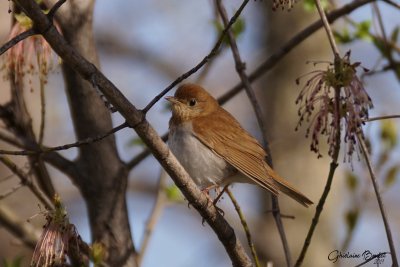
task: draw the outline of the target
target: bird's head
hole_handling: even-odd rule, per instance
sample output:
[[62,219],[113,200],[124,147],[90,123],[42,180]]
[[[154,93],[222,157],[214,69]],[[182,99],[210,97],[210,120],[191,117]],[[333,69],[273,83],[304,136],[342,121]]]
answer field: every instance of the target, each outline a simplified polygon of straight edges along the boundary
[[174,96],[169,96],[165,98],[172,104],[172,114],[174,120],[182,122],[186,121],[191,120],[198,117],[206,116],[218,109],[219,105],[216,99],[211,96],[205,89],[198,85],[192,84],[184,84],[178,88]]

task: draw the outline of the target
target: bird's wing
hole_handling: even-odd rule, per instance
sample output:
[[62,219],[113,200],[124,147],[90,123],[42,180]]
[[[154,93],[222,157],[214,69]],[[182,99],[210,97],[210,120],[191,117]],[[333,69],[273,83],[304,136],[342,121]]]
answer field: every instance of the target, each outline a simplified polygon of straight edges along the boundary
[[268,190],[272,193],[276,195],[281,191],[287,194],[302,204],[306,206],[312,203],[309,199],[296,190],[287,182],[276,173],[266,162],[266,153],[257,140],[241,127],[239,123],[226,111],[222,107],[218,111],[205,117],[197,117],[193,123],[194,134],[200,141],[233,166],[248,177],[255,183]]
[[267,172],[266,166],[268,166],[265,161],[266,153],[257,140],[241,127],[240,125],[228,112],[221,108],[220,110],[206,117],[198,117],[193,124],[193,129],[196,137],[205,145],[211,149],[217,154],[224,159],[241,172],[253,180],[257,184],[267,189],[273,193],[278,195],[278,190],[270,180],[271,180]]

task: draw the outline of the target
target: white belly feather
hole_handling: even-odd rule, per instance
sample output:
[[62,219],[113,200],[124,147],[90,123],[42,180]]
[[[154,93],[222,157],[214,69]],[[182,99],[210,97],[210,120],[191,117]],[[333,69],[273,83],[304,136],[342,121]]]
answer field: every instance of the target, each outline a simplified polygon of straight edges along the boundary
[[170,130],[168,142],[170,148],[173,153],[198,186],[202,188],[206,188],[213,185],[220,185],[226,183],[228,178],[235,173],[235,169],[219,156],[215,154],[195,137],[191,134],[192,130],[191,123],[185,123],[177,127]]

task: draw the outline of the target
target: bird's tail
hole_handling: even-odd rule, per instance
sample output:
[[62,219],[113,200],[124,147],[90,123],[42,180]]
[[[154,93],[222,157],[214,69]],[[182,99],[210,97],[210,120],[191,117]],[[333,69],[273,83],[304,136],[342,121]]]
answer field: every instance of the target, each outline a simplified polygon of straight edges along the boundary
[[273,182],[273,187],[279,191],[284,193],[304,206],[307,207],[312,204],[314,203],[304,195],[294,188],[291,184],[286,181],[281,177],[274,171],[271,169],[272,172],[268,173],[272,176],[273,179],[271,179]]

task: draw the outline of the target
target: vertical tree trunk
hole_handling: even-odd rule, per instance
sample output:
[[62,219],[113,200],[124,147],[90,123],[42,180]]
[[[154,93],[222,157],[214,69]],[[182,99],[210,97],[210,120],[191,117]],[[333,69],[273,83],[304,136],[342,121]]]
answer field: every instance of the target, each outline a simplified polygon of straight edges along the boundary
[[[76,161],[79,170],[78,177],[73,177],[73,181],[80,189],[87,204],[93,242],[101,242],[107,248],[108,256],[107,263],[111,266],[136,266],[134,258],[135,252],[131,235],[125,196],[127,184],[128,170],[119,157],[114,136],[110,136],[102,141],[80,147],[78,157]],[[84,80],[70,67],[62,65],[72,119],[77,139],[80,140],[106,132],[112,128],[112,124],[110,112],[91,84]],[[94,1],[81,2],[77,1],[68,1],[65,5],[70,9],[60,14],[59,18],[63,34],[68,42],[82,55],[94,64],[99,65],[98,58],[93,37],[93,29],[92,25]]]

